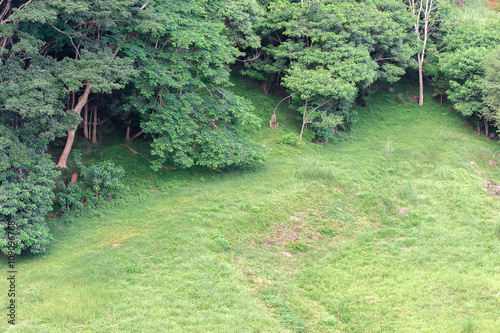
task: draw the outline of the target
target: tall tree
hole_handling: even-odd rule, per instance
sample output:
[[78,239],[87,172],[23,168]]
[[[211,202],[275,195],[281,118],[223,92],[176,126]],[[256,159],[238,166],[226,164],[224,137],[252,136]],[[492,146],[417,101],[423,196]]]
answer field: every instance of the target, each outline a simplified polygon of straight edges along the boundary
[[500,128],[500,49],[498,49],[492,52],[491,52],[490,56],[485,59],[485,77],[483,85],[483,91],[485,96],[484,100],[487,105],[491,111],[493,120],[496,122],[496,126]]
[[[478,135],[480,135],[480,121],[484,122],[485,132],[488,132],[489,124],[495,120],[495,111],[488,102],[492,92],[487,87],[486,80],[486,68],[490,68],[488,78],[491,78],[498,74],[491,73],[495,57],[494,49],[500,44],[500,19],[479,23],[454,25],[451,31],[443,38],[443,50],[440,55],[439,64],[441,70],[449,79],[449,87],[447,94],[455,109],[465,116],[478,117]],[[488,79],[490,83],[495,82]]]
[[438,0],[408,0],[409,9],[414,20],[414,28],[417,40],[419,42],[417,55],[419,82],[419,105],[423,105],[423,91],[424,87],[423,80],[423,67],[429,40],[429,38],[436,28],[437,26],[437,11],[439,7]]
[[143,116],[142,131],[153,135],[152,153],[158,157],[155,167],[167,161],[171,161],[182,167],[200,165],[215,169],[219,169],[232,165],[239,165],[262,159],[264,150],[262,146],[253,143],[245,133],[246,128],[257,127],[261,121],[253,114],[251,104],[220,86],[229,86],[229,68],[227,64],[234,62],[236,56],[242,55],[227,36],[223,16],[213,13],[212,1],[205,0],[199,1],[191,0],[177,3],[167,3],[163,1],[152,1],[149,5],[155,14],[149,24],[136,28],[138,38],[123,46],[123,52],[134,60],[141,74],[132,82],[137,92],[131,99],[129,109],[137,109]]

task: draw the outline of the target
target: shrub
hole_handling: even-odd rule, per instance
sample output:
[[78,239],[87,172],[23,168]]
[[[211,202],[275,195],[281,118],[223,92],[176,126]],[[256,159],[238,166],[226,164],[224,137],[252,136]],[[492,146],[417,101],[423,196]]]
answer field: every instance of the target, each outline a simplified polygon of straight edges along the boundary
[[125,173],[124,169],[107,160],[89,165],[88,167],[83,167],[82,172],[82,178],[86,187],[92,190],[94,199],[105,198],[117,192],[123,187],[123,183],[121,181]]
[[316,134],[313,130],[307,129],[305,129],[303,133],[303,139],[310,141],[313,141],[315,139],[316,135]]
[[29,251],[33,253],[42,253],[53,240],[45,220],[47,214],[51,207],[51,203],[54,197],[53,190],[53,185],[58,173],[54,168],[54,164],[45,152],[46,146],[34,138],[28,142],[21,142],[14,132],[0,125],[0,251],[6,254],[19,254],[23,251]]
[[84,191],[79,187],[77,183],[70,182],[67,186],[64,182],[59,182],[58,187],[59,191],[57,194],[57,198],[56,203],[60,206],[59,211],[74,210],[79,210],[83,208],[85,200],[84,199]]
[[306,145],[302,142],[299,142],[299,137],[297,134],[293,133],[288,133],[286,134],[277,140],[277,143],[280,144],[286,144],[298,147],[298,148],[302,148]]
[[123,186],[122,179],[125,173],[124,169],[108,161],[93,163],[86,165],[81,162],[81,156],[75,152],[74,157],[80,177],[78,181],[72,182],[67,185],[63,182],[58,183],[58,189],[56,205],[59,207],[59,211],[79,210],[85,207],[85,205],[98,206],[111,197],[116,195]]
[[280,144],[284,144],[295,145],[299,138],[296,134],[292,133],[288,133],[286,134],[277,140],[277,143]]

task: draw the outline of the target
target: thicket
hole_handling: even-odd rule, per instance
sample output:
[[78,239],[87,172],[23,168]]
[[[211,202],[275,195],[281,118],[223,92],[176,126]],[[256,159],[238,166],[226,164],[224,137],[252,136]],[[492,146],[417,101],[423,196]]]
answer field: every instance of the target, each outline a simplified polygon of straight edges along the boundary
[[0,146],[0,244],[4,253],[9,240],[6,231],[10,223],[17,225],[16,251],[41,252],[52,240],[44,220],[55,197],[55,209],[60,212],[102,203],[119,189],[123,170],[107,162],[78,166],[78,182],[60,179],[54,196],[58,172],[46,152],[48,145],[65,140],[56,167],[66,169],[75,136],[82,136],[95,144],[104,138],[99,127],[108,118],[125,128],[124,140],[133,140],[146,134],[151,141],[154,170],[168,163],[183,168],[199,165],[216,170],[262,161],[265,157],[265,147],[251,140],[250,133],[262,124],[249,102],[231,92],[230,64],[243,63],[243,74],[260,82],[266,94],[273,88],[284,91],[302,124],[296,135],[285,135],[279,142],[304,147],[303,139],[325,142],[334,140],[339,131],[349,131],[356,119],[355,104],[365,102],[376,86],[398,81],[403,75],[415,73],[418,69],[417,58],[427,50],[423,81],[434,86],[436,95],[446,95],[457,111],[483,121],[487,133],[491,125],[500,123],[498,72],[499,68],[500,20],[496,12],[476,25],[458,20],[455,14],[462,9],[450,1],[434,1],[430,17],[418,9],[427,2],[395,0],[303,0],[299,1],[285,0],[186,0],[174,2],[159,0],[10,0],[0,2]]

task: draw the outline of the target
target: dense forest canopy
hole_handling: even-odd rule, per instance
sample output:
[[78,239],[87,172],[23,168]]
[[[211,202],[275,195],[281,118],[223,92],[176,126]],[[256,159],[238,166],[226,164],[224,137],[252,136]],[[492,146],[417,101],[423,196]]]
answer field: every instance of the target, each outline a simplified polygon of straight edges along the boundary
[[[307,139],[324,143],[352,127],[355,104],[366,103],[367,94],[398,81],[402,76],[420,74],[421,92],[416,101],[423,103],[423,84],[434,89],[437,95],[446,95],[454,110],[474,119],[487,135],[500,123],[500,33],[500,19],[497,14],[481,22],[458,22],[449,12],[457,3],[452,1],[352,0],[303,0],[299,1],[215,0],[150,1],[124,0],[0,0],[0,147],[0,248],[7,253],[9,242],[6,231],[14,223],[22,236],[16,239],[16,251],[42,252],[52,239],[44,220],[50,208],[59,169],[65,169],[76,135],[97,143],[99,121],[110,117],[127,131],[124,140],[147,137],[151,144],[154,170],[167,164],[181,169],[197,165],[218,170],[264,160],[267,148],[251,139],[251,132],[262,124],[249,101],[231,92],[230,70],[234,68],[253,80],[261,81],[264,92],[279,88],[289,98],[301,121],[299,142],[307,128],[311,133]],[[104,191],[120,188],[113,180],[121,174],[111,163],[80,169],[87,177],[87,200],[80,187],[62,182],[59,199],[67,209],[102,199]],[[59,156],[49,156],[47,147],[58,140],[64,140],[64,149]],[[52,157],[58,158],[57,169]]]

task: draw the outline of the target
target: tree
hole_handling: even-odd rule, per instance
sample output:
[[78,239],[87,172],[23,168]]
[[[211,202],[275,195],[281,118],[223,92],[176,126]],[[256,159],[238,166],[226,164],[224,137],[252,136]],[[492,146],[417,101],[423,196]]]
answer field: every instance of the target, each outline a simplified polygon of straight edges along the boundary
[[308,123],[311,123],[313,119],[321,118],[320,123],[333,116],[337,118],[337,123],[340,124],[342,120],[341,117],[330,115],[326,112],[321,113],[325,104],[331,108],[335,102],[338,103],[342,100],[349,101],[353,101],[357,91],[353,83],[346,82],[341,79],[333,77],[330,71],[326,70],[321,67],[311,70],[295,67],[289,73],[283,80],[283,85],[291,92],[298,95],[304,102],[302,109],[302,125],[298,142],[302,142],[302,138],[305,127]]
[[135,92],[128,108],[138,110],[144,119],[141,125],[142,132],[153,135],[152,153],[159,157],[154,165],[157,169],[165,161],[171,161],[182,167],[200,165],[215,169],[219,169],[232,165],[246,164],[263,158],[264,148],[260,145],[253,143],[245,133],[246,129],[258,127],[260,120],[253,114],[251,105],[241,97],[236,96],[220,86],[229,86],[229,68],[227,64],[234,62],[236,56],[242,55],[228,38],[222,15],[212,14],[212,1],[186,1],[182,3],[168,3],[157,1],[150,4],[155,14],[151,25],[136,28],[138,38],[123,46],[123,53],[134,59],[140,74],[133,82]]
[[411,14],[414,19],[414,27],[416,36],[419,43],[418,48],[417,56],[419,80],[419,105],[423,105],[423,66],[430,35],[433,33],[437,25],[437,14],[436,12],[439,7],[438,0],[408,0],[408,5],[409,5]]
[[411,64],[413,53],[408,32],[411,25],[405,4],[395,1],[323,1],[311,0],[309,1],[274,1],[270,3],[264,20],[256,28],[263,37],[263,47],[259,59],[248,62],[243,73],[257,79],[266,81],[266,87],[273,81],[279,83],[297,98],[301,99],[302,126],[301,134],[309,123],[326,135],[325,125],[329,123],[331,133],[341,123],[342,115],[348,113],[353,104],[359,90],[367,88],[378,79],[395,83],[405,72],[405,68]]
[[483,84],[483,92],[485,96],[484,100],[490,109],[492,113],[492,117],[495,121],[497,127],[500,127],[500,49],[498,49],[493,52],[491,52],[490,56],[486,58],[485,63],[485,78]]
[[[488,95],[493,96],[494,92],[487,89],[485,84],[486,68],[495,64],[494,48],[500,44],[500,36],[498,32],[500,28],[500,19],[486,21],[479,25],[456,25],[443,39],[443,50],[440,55],[439,65],[445,76],[449,78],[449,88],[447,92],[449,100],[453,103],[453,107],[463,115],[476,117],[484,122],[485,132],[489,134],[489,124],[495,120],[495,112],[488,102]],[[480,135],[480,124],[478,120],[478,135]]]
[[[135,72],[131,65],[133,60],[125,58],[116,58],[110,49],[103,49],[90,51],[83,49],[77,53],[80,53],[77,60],[66,58],[60,62],[60,69],[57,74],[63,82],[68,93],[74,93],[83,88],[84,90],[80,96],[73,110],[79,117],[87,103],[91,92],[98,93],[111,93],[114,89],[124,88],[124,82],[131,76],[135,74]],[[68,131],[68,135],[65,147],[60,157],[56,167],[61,168],[67,168],[66,163],[68,157],[71,150],[75,135],[76,127]]]

